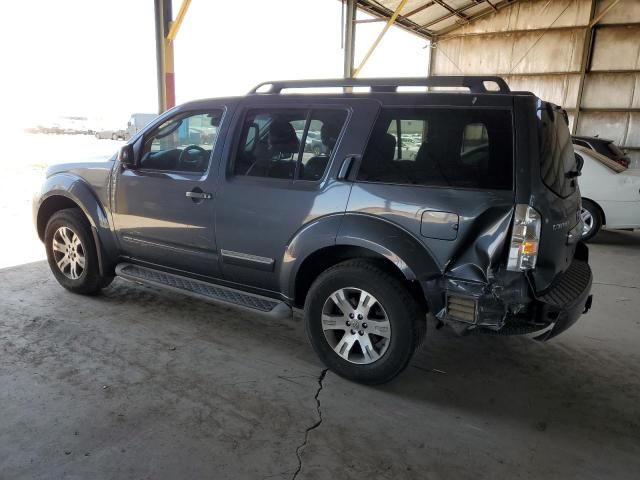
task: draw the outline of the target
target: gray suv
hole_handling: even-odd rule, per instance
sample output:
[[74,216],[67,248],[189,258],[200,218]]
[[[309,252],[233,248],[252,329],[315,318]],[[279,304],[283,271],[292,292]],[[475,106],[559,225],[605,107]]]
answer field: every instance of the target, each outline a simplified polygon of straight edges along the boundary
[[[257,86],[248,96],[194,101],[169,110],[135,135],[110,161],[53,166],[34,204],[34,219],[54,276],[63,287],[76,293],[95,294],[116,276],[244,308],[271,317],[289,316],[294,308],[302,309],[310,343],[328,368],[349,379],[371,384],[386,382],[402,372],[425,336],[427,314],[460,333],[529,334],[545,341],[571,326],[591,306],[591,275],[587,247],[581,243],[581,203],[577,180],[581,170],[573,151],[565,111],[526,92],[512,92],[500,77],[436,77],[428,78],[271,82]],[[320,153],[305,148],[308,132],[319,132],[323,146]],[[313,94],[309,89],[331,87],[336,93]]]

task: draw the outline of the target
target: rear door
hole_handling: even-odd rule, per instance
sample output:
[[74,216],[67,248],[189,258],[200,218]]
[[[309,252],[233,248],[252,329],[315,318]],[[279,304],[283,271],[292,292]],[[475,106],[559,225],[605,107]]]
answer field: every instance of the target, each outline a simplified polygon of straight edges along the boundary
[[[280,95],[276,97],[270,95],[262,97],[249,97],[236,116],[231,140],[225,149],[226,170],[221,180],[217,201],[216,228],[224,276],[229,281],[271,291],[279,290],[279,276],[288,242],[306,225],[325,216],[343,214],[352,184],[334,178],[345,157],[363,151],[367,131],[378,107],[378,103],[366,100],[326,99],[316,103],[308,96]],[[307,141],[310,133],[323,144],[318,148],[317,142]]]

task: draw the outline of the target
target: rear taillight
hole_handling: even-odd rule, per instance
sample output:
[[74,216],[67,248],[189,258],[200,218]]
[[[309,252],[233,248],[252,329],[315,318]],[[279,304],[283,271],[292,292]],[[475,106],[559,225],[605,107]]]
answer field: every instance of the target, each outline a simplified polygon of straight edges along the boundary
[[525,204],[517,204],[515,210],[514,220],[511,239],[507,269],[513,271],[530,270],[535,268],[537,259],[541,227],[541,215],[532,207]]

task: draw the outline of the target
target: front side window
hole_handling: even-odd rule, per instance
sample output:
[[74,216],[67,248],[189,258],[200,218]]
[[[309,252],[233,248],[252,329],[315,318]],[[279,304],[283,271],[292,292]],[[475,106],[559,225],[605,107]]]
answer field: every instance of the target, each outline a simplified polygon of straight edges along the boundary
[[222,109],[192,114],[186,114],[170,119],[155,129],[149,137],[145,139],[140,168],[149,169],[201,173],[207,170],[214,145],[218,135],[218,131],[223,113]]
[[240,139],[233,164],[233,175],[238,176],[267,177],[281,179],[318,181],[323,176],[346,119],[346,112],[341,110],[310,110],[300,109],[262,110],[248,110],[242,125]]
[[513,189],[513,138],[511,114],[508,110],[410,108],[390,108],[383,110],[377,121],[365,152],[357,177],[359,181],[430,186],[444,186],[481,189]]

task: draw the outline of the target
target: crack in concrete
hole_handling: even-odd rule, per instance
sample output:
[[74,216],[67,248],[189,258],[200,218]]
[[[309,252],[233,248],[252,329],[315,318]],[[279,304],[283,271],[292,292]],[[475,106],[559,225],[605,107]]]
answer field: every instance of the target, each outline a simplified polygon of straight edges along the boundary
[[303,449],[307,444],[310,432],[320,426],[322,420],[321,403],[320,405],[319,395],[323,388],[323,381],[328,371],[325,367],[318,378],[318,388],[314,397],[316,401],[316,409],[318,416],[318,420],[311,426],[306,429],[303,442],[296,448],[296,455],[298,462],[298,466],[291,479],[295,480],[301,471],[303,466],[301,454]]
[[613,286],[623,288],[636,289],[640,289],[640,287],[639,286],[625,285],[613,283],[597,282],[594,281],[593,284],[609,286]]

